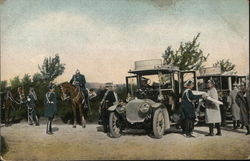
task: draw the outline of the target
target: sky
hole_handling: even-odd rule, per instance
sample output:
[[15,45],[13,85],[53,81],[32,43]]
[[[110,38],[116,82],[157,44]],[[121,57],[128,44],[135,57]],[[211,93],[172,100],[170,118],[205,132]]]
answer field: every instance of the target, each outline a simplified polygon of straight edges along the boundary
[[68,81],[78,68],[84,76],[85,75],[87,82],[98,82],[103,83],[108,82],[121,83],[125,83],[125,76],[129,75],[128,70],[134,68],[134,61],[150,59],[160,59],[164,51],[169,45],[176,49],[180,43],[192,40],[199,33],[201,33],[199,40],[201,48],[205,54],[210,54],[209,58],[205,65],[210,66],[218,60],[223,59],[228,59],[235,64],[237,72],[242,75],[249,73],[249,4],[248,0],[34,0],[0,0],[1,18],[1,80],[8,80],[18,75],[22,78],[25,73],[32,75],[39,71],[38,64],[42,64],[44,57],[53,56],[58,53],[62,62],[66,64],[66,68],[64,73],[56,79],[56,82],[61,82]]

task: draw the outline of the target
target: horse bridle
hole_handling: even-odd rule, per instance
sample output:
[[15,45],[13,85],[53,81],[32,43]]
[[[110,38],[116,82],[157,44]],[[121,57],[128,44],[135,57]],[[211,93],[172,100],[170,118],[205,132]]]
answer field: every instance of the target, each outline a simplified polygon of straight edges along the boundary
[[71,99],[69,98],[71,97],[66,95],[68,94],[65,94],[64,90],[62,89],[64,89],[62,85],[60,86],[62,91],[63,96],[60,98],[63,100]]
[[7,94],[7,100],[9,98],[11,101],[15,103],[20,105],[20,104],[24,103],[22,97],[24,97],[24,94],[21,94],[20,89],[21,88],[18,88],[18,92],[20,101],[18,102],[14,99],[12,94],[11,91],[8,91]]

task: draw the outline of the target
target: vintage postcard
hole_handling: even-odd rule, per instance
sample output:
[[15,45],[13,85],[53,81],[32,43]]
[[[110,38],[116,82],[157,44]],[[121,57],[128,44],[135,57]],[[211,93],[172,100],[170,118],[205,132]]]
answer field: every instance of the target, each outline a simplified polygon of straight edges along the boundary
[[0,119],[1,139],[0,160],[102,160],[154,160],[221,159],[225,160],[250,159],[250,120],[249,43],[249,0],[0,0],[1,23],[0,28],[0,60],[1,66],[0,79]]

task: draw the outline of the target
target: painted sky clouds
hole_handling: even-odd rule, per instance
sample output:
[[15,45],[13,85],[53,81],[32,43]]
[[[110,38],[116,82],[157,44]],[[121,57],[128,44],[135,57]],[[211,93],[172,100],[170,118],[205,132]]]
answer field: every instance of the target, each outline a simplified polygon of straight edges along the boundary
[[133,61],[144,59],[160,58],[167,46],[177,47],[181,41],[187,41],[192,39],[197,33],[201,33],[200,39],[201,47],[205,53],[210,53],[210,57],[206,65],[211,66],[216,60],[227,58],[237,65],[237,70],[239,74],[245,74],[249,73],[248,69],[249,51],[249,15],[248,1],[244,0],[160,0],[153,1],[149,0],[78,0],[72,1],[68,0],[6,0],[1,6],[1,80],[8,80],[17,75],[23,76],[26,73],[33,74],[38,71],[38,66],[46,56],[52,56],[58,52],[63,62],[66,63],[66,69],[63,75],[56,80],[59,82],[69,80],[76,69],[80,69],[81,73],[85,74],[87,81],[96,82],[103,82],[112,81],[115,83],[124,83],[124,79],[129,69],[133,68]]

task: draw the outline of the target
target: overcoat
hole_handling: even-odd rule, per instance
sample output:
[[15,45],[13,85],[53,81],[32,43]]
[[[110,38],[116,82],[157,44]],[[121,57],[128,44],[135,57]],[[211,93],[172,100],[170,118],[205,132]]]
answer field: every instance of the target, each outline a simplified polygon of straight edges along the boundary
[[79,84],[80,87],[84,89],[85,89],[86,80],[84,75],[80,74],[81,75],[75,75],[77,74],[73,75],[70,81],[71,84],[76,84],[74,83]]
[[181,112],[182,110],[181,117],[183,119],[189,119],[194,120],[195,118],[195,109],[192,101],[198,99],[202,98],[202,95],[194,95],[190,89],[186,89],[183,93],[181,104]]
[[[206,100],[205,103],[205,121],[207,124],[212,123],[221,123],[221,116],[219,104],[217,104],[208,100]],[[207,92],[208,96],[209,96],[217,100],[218,100],[218,95],[217,90],[214,87],[210,88]]]
[[234,89],[230,92],[229,99],[229,107],[231,107],[232,116],[232,120],[236,121],[239,120],[240,120],[240,109],[235,101],[237,93],[238,93],[238,89]]
[[247,99],[241,91],[239,91],[236,96],[236,100],[235,100],[240,109],[240,112],[241,120],[240,120],[243,125],[248,126],[249,124],[249,108],[248,106]]
[[47,92],[45,96],[44,102],[45,108],[44,112],[44,116],[48,118],[51,117],[53,117],[57,111],[57,103],[56,94],[53,92]]

